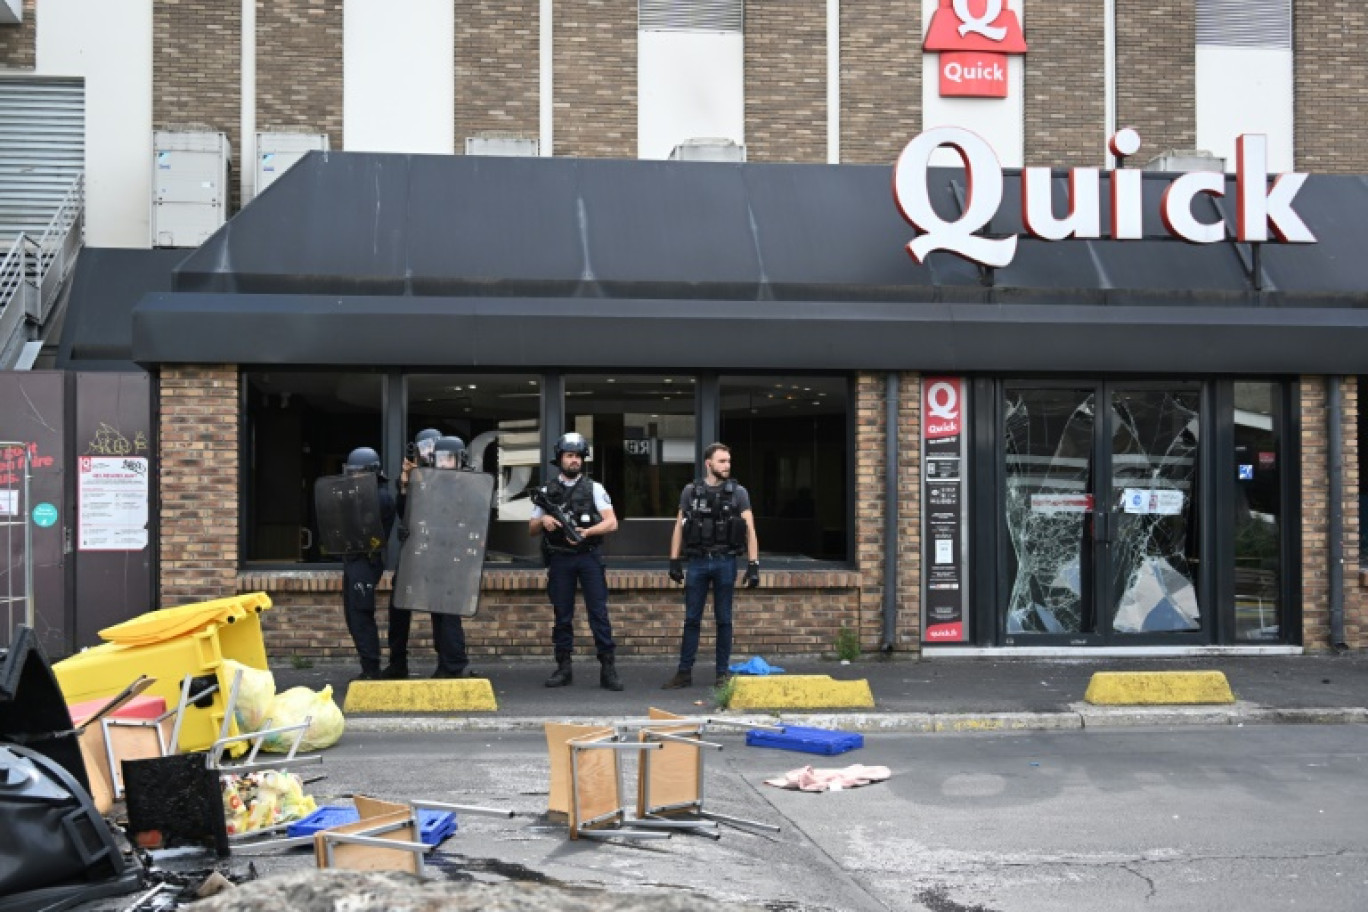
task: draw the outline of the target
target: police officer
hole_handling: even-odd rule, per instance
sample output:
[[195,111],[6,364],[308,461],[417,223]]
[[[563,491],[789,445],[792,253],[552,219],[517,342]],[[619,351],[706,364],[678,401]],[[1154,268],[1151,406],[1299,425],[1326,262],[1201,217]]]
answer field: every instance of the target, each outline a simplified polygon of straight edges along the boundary
[[[692,670],[698,649],[703,613],[710,585],[712,589],[716,636],[715,670],[719,685],[730,678],[729,666],[732,641],[732,610],[738,555],[745,552],[748,561],[744,577],[747,589],[759,585],[758,543],[748,492],[731,477],[731,452],[725,444],[713,442],[704,451],[705,477],[686,485],[682,491],[678,516],[671,538],[669,576],[674,582],[685,584],[685,616],[679,664],[676,673],[662,687],[667,690],[692,686]],[[681,555],[681,549],[688,558],[687,573]]]
[[385,570],[384,551],[396,514],[394,498],[381,471],[381,461],[377,451],[369,447],[359,447],[350,452],[343,469],[346,474],[372,473],[376,475],[383,534],[383,540],[372,542],[373,547],[366,553],[346,555],[343,560],[344,578],[343,598],[344,616],[360,660],[362,671],[357,680],[375,680],[380,678],[380,646],[375,614],[375,588]]
[[616,530],[617,522],[611,500],[601,484],[593,481],[583,470],[589,444],[581,434],[567,433],[556,442],[551,463],[559,468],[559,476],[538,490],[529,525],[530,536],[540,536],[548,571],[548,594],[554,610],[553,643],[557,665],[555,672],[544,682],[547,687],[562,687],[572,683],[573,619],[577,581],[584,594],[588,618],[601,667],[600,686],[611,691],[623,690],[614,663],[615,648],[608,611],[605,564],[599,552],[602,537]]
[[[406,522],[407,490],[411,471],[420,466],[442,469],[460,469],[464,465],[465,445],[460,437],[442,435],[437,429],[425,429],[415,436],[413,459],[406,459],[398,483],[397,509],[400,516],[400,540],[406,540],[408,533]],[[432,677],[438,679],[476,677],[475,673],[469,670],[465,636],[460,616],[434,612],[431,616],[438,663]],[[389,679],[405,679],[409,677],[407,658],[412,611],[395,607],[393,591],[391,595],[388,635],[390,662],[382,672],[383,677]]]

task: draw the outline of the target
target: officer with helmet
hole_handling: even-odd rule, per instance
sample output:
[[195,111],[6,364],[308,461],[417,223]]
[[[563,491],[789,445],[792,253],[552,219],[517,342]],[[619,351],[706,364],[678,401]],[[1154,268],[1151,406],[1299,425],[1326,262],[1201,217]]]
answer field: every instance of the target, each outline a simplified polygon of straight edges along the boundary
[[344,616],[361,664],[362,671],[358,680],[380,679],[380,645],[375,613],[375,589],[385,569],[384,551],[396,514],[394,498],[387,485],[378,451],[369,447],[360,447],[351,451],[343,467],[345,474],[374,473],[377,477],[377,486],[384,540],[377,543],[373,550],[365,553],[346,555],[343,560],[344,581],[343,596]]
[[[407,528],[405,523],[409,477],[412,470],[420,466],[442,469],[458,469],[463,468],[466,448],[463,439],[455,436],[444,436],[437,429],[426,429],[416,434],[413,452],[416,459],[405,459],[398,485],[397,509],[400,516],[400,540],[407,538]],[[438,665],[432,677],[438,679],[476,677],[468,668],[468,657],[462,621],[459,615],[435,612],[431,614]],[[394,595],[391,591],[388,637],[390,661],[381,674],[385,679],[405,679],[409,677],[407,658],[412,611],[394,606]]]
[[[700,641],[702,617],[711,585],[716,629],[715,666],[717,683],[724,683],[730,676],[729,666],[732,642],[732,609],[739,554],[747,554],[745,584],[749,589],[759,585],[758,544],[748,491],[731,477],[731,452],[724,443],[711,443],[704,451],[705,477],[686,485],[681,494],[680,507],[671,542],[669,577],[685,586],[685,619],[677,673],[662,686],[667,690],[692,686],[692,670]],[[680,551],[688,557],[687,572]]]
[[617,522],[608,493],[583,470],[589,449],[588,442],[579,433],[566,433],[556,442],[552,461],[560,473],[534,495],[534,506],[529,525],[530,536],[541,537],[542,550],[548,569],[548,594],[554,610],[553,643],[557,668],[544,683],[548,687],[562,687],[572,683],[573,623],[576,585],[583,591],[589,622],[601,668],[599,686],[612,691],[623,690],[614,662],[615,648],[608,611],[605,563],[599,551],[603,536],[617,530]]

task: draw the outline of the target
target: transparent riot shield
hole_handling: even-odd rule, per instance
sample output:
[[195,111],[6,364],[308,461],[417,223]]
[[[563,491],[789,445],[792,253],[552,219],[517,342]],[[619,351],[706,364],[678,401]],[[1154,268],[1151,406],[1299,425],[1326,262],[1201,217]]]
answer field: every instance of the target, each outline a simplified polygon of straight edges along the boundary
[[477,613],[494,487],[494,476],[480,472],[418,468],[411,473],[406,509],[407,537],[403,544],[394,586],[394,605],[400,608],[471,617]]

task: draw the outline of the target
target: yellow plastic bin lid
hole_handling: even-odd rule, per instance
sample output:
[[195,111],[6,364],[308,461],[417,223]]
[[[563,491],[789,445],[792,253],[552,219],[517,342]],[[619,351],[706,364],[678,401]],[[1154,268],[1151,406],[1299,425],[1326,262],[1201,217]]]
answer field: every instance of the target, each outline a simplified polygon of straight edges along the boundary
[[233,623],[250,614],[271,607],[272,603],[266,592],[254,592],[226,598],[194,603],[150,612],[99,631],[101,638],[111,643],[122,645],[147,645],[186,635],[202,629],[210,624],[224,625]]

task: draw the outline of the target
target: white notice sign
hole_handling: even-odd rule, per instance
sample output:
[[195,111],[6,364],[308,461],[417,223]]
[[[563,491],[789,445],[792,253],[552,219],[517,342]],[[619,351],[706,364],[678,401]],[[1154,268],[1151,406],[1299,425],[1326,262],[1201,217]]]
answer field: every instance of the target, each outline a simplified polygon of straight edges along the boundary
[[1124,492],[1123,511],[1129,514],[1178,515],[1182,513],[1185,499],[1182,490],[1166,490],[1136,489],[1126,488]]
[[78,549],[85,551],[135,551],[144,549],[148,542],[147,532],[149,491],[148,462],[147,458],[82,456],[78,465]]
[[18,511],[19,491],[0,491],[0,515],[15,515]]

